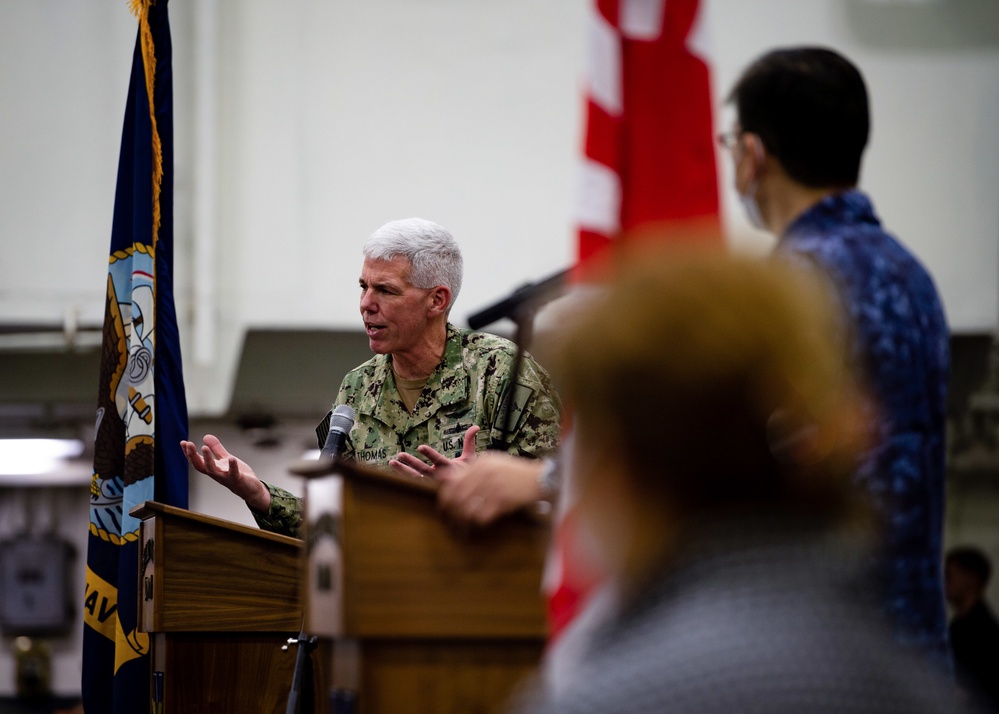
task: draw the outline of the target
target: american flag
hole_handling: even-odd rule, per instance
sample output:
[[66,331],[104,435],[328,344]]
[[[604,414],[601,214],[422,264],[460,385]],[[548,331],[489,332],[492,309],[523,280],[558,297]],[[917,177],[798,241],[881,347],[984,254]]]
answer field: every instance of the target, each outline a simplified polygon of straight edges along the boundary
[[579,258],[584,261],[606,249],[618,236],[694,223],[718,230],[719,204],[710,77],[710,56],[705,4],[702,0],[596,0],[589,25],[589,65],[587,75],[586,130],[575,219],[579,227]]
[[[575,218],[578,227],[580,268],[576,276],[586,278],[591,267],[601,262],[613,246],[637,239],[721,242],[721,236],[709,48],[705,0],[595,0],[590,17],[586,99],[586,129]],[[573,508],[570,467],[565,460],[561,509],[546,577],[550,623],[553,639],[569,623],[601,579],[598,564],[588,561],[579,520]]]

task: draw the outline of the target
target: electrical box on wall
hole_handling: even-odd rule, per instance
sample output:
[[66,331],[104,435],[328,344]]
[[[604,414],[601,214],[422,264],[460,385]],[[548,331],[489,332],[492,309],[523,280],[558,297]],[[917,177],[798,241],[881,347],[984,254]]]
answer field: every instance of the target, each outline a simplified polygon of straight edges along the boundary
[[66,634],[72,626],[73,614],[71,594],[71,569],[75,553],[73,545],[50,535],[35,536],[22,535],[0,543],[0,630],[5,636]]

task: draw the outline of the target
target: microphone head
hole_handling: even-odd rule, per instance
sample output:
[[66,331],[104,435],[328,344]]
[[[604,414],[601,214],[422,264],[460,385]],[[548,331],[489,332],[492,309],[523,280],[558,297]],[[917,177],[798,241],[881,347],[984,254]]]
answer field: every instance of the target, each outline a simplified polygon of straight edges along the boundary
[[351,406],[343,404],[337,406],[333,411],[330,418],[330,431],[339,431],[343,433],[348,434],[352,428],[355,420],[355,412]]

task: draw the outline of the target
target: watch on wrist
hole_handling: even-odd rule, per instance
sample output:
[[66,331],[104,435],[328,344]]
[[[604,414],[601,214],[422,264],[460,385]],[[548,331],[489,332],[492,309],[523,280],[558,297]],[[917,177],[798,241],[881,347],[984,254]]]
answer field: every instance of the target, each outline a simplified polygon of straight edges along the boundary
[[556,496],[560,490],[561,480],[561,473],[558,460],[551,458],[546,458],[542,460],[544,467],[538,478],[538,482],[543,500],[550,500]]

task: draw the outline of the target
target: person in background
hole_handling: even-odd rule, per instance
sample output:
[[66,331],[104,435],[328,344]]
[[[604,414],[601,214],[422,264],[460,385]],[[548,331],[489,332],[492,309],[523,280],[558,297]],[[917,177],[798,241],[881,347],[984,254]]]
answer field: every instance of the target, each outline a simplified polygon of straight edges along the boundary
[[869,714],[960,712],[955,685],[922,656],[895,643],[873,596],[867,553],[874,540],[874,520],[852,478],[867,435],[861,392],[843,358],[835,335],[841,318],[825,286],[809,274],[777,261],[728,256],[719,252],[636,256],[598,299],[565,324],[554,338],[552,372],[573,415],[574,434],[567,457],[577,495],[578,515],[585,523],[609,579],[597,597],[548,652],[542,675],[512,705],[520,713],[729,714],[733,712],[792,712]]
[[983,551],[977,547],[965,546],[951,549],[947,552],[944,569],[946,597],[952,609],[952,617],[949,628],[950,639],[958,681],[971,696],[980,698],[989,711],[999,712],[999,622],[985,599],[985,592],[991,576],[991,563]]
[[[561,405],[547,372],[529,355],[525,355],[518,375],[512,373],[516,348],[508,339],[458,328],[447,320],[462,283],[463,263],[459,247],[449,232],[432,221],[415,218],[389,222],[370,236],[363,248],[364,260],[359,279],[361,316],[374,357],[344,376],[334,406],[350,405],[357,415],[342,456],[385,468],[423,443],[452,458],[468,458],[489,447],[536,460],[558,447]],[[260,480],[248,464],[227,451],[217,438],[207,434],[200,449],[190,441],[180,442],[190,463],[245,500],[262,529],[297,536],[302,518],[300,498]],[[321,448],[329,430],[329,413],[316,430]],[[510,419],[504,414],[509,395]]]
[[882,559],[882,604],[899,642],[926,652],[944,666],[949,666],[942,570],[945,465],[945,416],[949,361],[949,332],[943,308],[932,278],[916,257],[882,227],[869,197],[856,188],[870,128],[867,90],[860,71],[842,55],[826,48],[796,47],[771,51],[754,61],[736,82],[730,96],[737,115],[731,130],[719,138],[731,152],[736,187],[751,222],[777,236],[776,256],[823,275],[845,311],[845,338],[851,361],[869,393],[872,437],[855,475],[856,485],[873,500],[886,538]]

